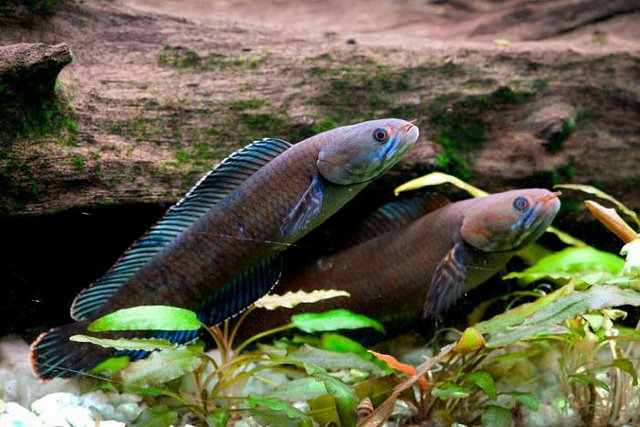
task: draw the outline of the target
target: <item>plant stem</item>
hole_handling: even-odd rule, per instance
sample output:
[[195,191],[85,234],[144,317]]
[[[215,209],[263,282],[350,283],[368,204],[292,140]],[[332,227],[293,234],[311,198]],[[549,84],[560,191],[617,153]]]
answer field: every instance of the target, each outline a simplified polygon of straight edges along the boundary
[[286,325],[265,331],[261,333],[255,335],[244,342],[235,350],[239,353],[250,344],[254,342],[267,336],[288,330],[294,328],[294,325],[291,323]]

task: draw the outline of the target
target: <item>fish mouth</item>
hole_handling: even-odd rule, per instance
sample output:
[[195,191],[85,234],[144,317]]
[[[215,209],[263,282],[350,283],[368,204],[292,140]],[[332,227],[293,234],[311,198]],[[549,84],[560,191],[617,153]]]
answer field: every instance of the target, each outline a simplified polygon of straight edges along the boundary
[[518,247],[523,247],[539,237],[549,226],[560,208],[560,201],[558,197],[562,194],[560,191],[546,193],[534,199],[536,202],[528,214],[519,221],[519,229],[523,231],[523,237]]
[[389,144],[388,148],[382,153],[382,157],[387,161],[392,160],[401,156],[416,142],[419,136],[419,128],[411,121],[402,125],[397,128],[398,132],[392,144]]

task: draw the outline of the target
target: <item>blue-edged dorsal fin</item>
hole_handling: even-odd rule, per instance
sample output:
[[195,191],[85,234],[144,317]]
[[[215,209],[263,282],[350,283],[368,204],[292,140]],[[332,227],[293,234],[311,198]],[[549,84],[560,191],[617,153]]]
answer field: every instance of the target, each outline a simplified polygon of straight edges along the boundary
[[446,197],[436,193],[426,193],[414,197],[394,200],[379,207],[366,216],[357,226],[355,230],[347,239],[345,243],[345,248],[357,245],[387,232],[397,230],[406,225],[429,213],[447,205],[451,203]]
[[76,297],[71,307],[71,317],[76,320],[87,318],[97,312],[125,282],[178,235],[188,228],[209,210],[232,192],[259,169],[289,148],[292,144],[278,139],[267,138],[252,143],[228,156],[198,182],[186,195],[183,199],[169,209],[166,214],[126,251],[104,276],[93,283]]

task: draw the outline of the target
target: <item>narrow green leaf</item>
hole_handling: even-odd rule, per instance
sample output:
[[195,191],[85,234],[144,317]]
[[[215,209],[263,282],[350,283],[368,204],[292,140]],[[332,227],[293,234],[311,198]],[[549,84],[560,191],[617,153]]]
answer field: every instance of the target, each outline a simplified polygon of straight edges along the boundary
[[207,426],[210,427],[226,427],[230,419],[230,415],[225,409],[221,408],[217,408],[207,414],[206,418]]
[[373,375],[381,375],[388,371],[373,361],[364,358],[357,354],[348,352],[344,353],[316,348],[305,344],[297,349],[290,352],[287,357],[294,360],[298,360],[318,366],[331,371],[355,369],[365,371]]
[[323,426],[326,425],[340,425],[340,417],[339,417],[336,405],[335,398],[329,394],[323,394],[308,401],[310,409],[310,413],[316,423]]
[[615,359],[612,361],[612,365],[623,371],[628,373],[633,379],[633,383],[634,387],[638,383],[637,372],[632,362],[628,359],[619,358],[621,359]]
[[[252,394],[247,400],[248,405],[252,410],[252,414],[261,425],[296,426],[300,426],[304,427],[313,425],[312,419],[308,415],[294,407],[289,403],[278,399],[261,397]],[[274,419],[278,424],[273,424]]]
[[563,231],[551,226],[546,228],[546,232],[553,234],[562,242],[568,245],[578,247],[584,247],[588,245],[581,240]]
[[164,427],[173,425],[178,421],[178,416],[176,412],[170,409],[165,405],[158,405],[146,409],[141,412],[133,423],[129,424],[133,427]]
[[263,308],[269,310],[273,310],[279,308],[293,308],[302,303],[313,303],[337,297],[347,297],[351,296],[348,292],[334,289],[330,289],[326,290],[316,290],[309,292],[301,291],[293,292],[289,291],[283,295],[273,294],[268,294],[255,301],[254,305],[259,308]]
[[[562,279],[567,280],[574,278],[586,281],[591,275],[595,273],[609,277],[617,275],[621,272],[624,265],[624,260],[616,255],[606,252],[598,250],[592,247],[571,247],[543,258],[534,265],[520,272],[511,273],[503,277],[504,279],[517,278],[523,283],[527,284],[543,278],[549,278],[555,280]],[[592,280],[597,276],[591,276]]]
[[560,188],[576,190],[582,191],[608,201],[612,203],[622,212],[634,220],[636,224],[640,225],[640,220],[635,212],[627,207],[622,203],[618,200],[606,193],[593,186],[576,184],[559,184],[554,186],[554,188]]
[[502,394],[506,394],[511,396],[515,398],[519,402],[534,411],[537,411],[539,407],[539,401],[537,397],[531,393],[521,392],[517,392],[513,392],[501,393]]
[[320,313],[302,313],[291,316],[291,322],[297,328],[305,332],[310,333],[325,331],[333,331],[343,329],[357,329],[369,327],[373,328],[381,332],[385,332],[383,326],[378,322],[363,315],[353,313],[344,309],[338,309]]
[[449,383],[443,383],[436,386],[432,389],[432,395],[441,399],[442,400],[446,400],[452,398],[467,398],[470,394],[470,390],[467,388],[457,384]]
[[269,396],[278,399],[293,402],[303,400],[309,400],[327,393],[324,383],[312,377],[305,377],[284,383],[277,387]]
[[533,302],[520,305],[504,313],[495,316],[489,320],[478,323],[474,325],[475,329],[484,334],[494,334],[503,331],[509,327],[520,324],[529,316],[541,310],[545,307],[551,305],[555,301],[565,295],[572,292],[572,288],[568,286],[559,289],[549,294],[544,296]]
[[488,193],[461,180],[454,176],[439,172],[435,172],[416,178],[405,183],[396,188],[393,192],[397,195],[401,192],[419,189],[428,186],[440,185],[445,183],[449,183],[454,185],[461,189],[466,191],[474,197],[480,197],[488,195]]
[[192,311],[181,308],[160,305],[156,306],[141,306],[123,309],[108,314],[96,320],[89,325],[87,329],[92,332],[116,331],[131,330],[162,330],[171,331],[198,330],[202,326],[198,319],[196,314]]
[[575,374],[569,376],[569,382],[581,382],[599,387],[609,392],[609,386],[602,381],[585,374]]
[[[520,317],[522,323],[516,324],[505,322],[496,322],[495,318],[488,321],[493,332],[487,343],[487,347],[497,347],[511,344],[520,340],[536,337],[542,335],[568,333],[568,331],[561,323],[568,319],[595,310],[625,305],[640,306],[640,293],[632,290],[610,285],[591,286],[585,290],[573,290],[571,286],[567,286],[541,299],[546,299],[560,291],[566,290],[553,299],[553,304],[540,305],[538,310],[533,312],[527,310],[527,314],[524,318]],[[487,327],[482,324],[477,324],[476,328],[481,331]],[[496,323],[500,323],[504,329],[496,329]],[[517,310],[522,314],[523,310],[518,307],[510,311]],[[518,316],[507,316],[511,320],[515,320]]]
[[153,351],[163,349],[168,349],[175,348],[176,345],[167,340],[159,339],[132,338],[106,339],[83,335],[74,335],[69,338],[70,341],[88,343],[94,344],[106,348],[113,348],[117,350],[138,350]]
[[335,400],[336,409],[342,426],[351,426],[356,424],[356,418],[355,409],[358,403],[358,398],[354,391],[337,379],[332,377],[322,368],[311,364],[305,363],[305,369],[307,373],[318,380],[323,382],[328,392]]
[[475,385],[485,392],[491,400],[496,400],[498,396],[497,390],[493,379],[490,374],[485,371],[475,371],[464,375],[463,378],[465,381]]
[[498,406],[492,406],[487,406],[487,408],[481,417],[481,421],[483,426],[494,427],[509,427],[513,425],[513,418],[511,413],[508,409]]
[[202,362],[202,348],[197,346],[183,346],[175,349],[161,351],[152,353],[148,358],[131,363],[121,371],[121,375],[124,385],[128,387],[139,387],[168,382],[196,369]]

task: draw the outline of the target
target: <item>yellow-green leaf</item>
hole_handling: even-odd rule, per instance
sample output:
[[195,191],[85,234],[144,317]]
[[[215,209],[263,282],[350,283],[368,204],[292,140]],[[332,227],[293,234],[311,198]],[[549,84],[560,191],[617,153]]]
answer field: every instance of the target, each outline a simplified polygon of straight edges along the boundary
[[283,295],[273,294],[268,294],[255,301],[254,305],[259,308],[263,308],[269,310],[273,310],[279,308],[293,308],[302,303],[313,303],[336,297],[350,297],[349,293],[345,291],[332,289],[326,290],[315,290],[311,292],[306,292],[301,290],[296,292],[288,292]]
[[402,192],[418,189],[428,186],[440,185],[446,183],[452,184],[466,191],[475,197],[481,197],[490,194],[461,180],[454,176],[439,172],[434,172],[404,183],[393,191],[397,195]]
[[481,333],[477,330],[469,326],[463,333],[456,345],[455,350],[459,352],[471,352],[483,347],[485,344],[484,338]]
[[377,321],[360,314],[356,314],[344,309],[337,309],[321,313],[302,313],[291,316],[291,323],[297,328],[305,332],[310,333],[322,331],[331,331],[343,329],[356,329],[370,327],[384,333],[384,327]]
[[92,322],[87,329],[92,332],[137,330],[152,330],[175,331],[198,330],[202,326],[196,315],[193,311],[175,307],[159,305],[152,306],[141,306],[123,309],[110,313]]
[[608,201],[614,204],[619,210],[627,215],[633,219],[636,223],[636,224],[640,225],[640,220],[635,212],[627,207],[622,203],[618,200],[606,193],[592,186],[587,185],[573,184],[559,184],[554,186],[554,188],[560,188],[576,190],[582,191]]

